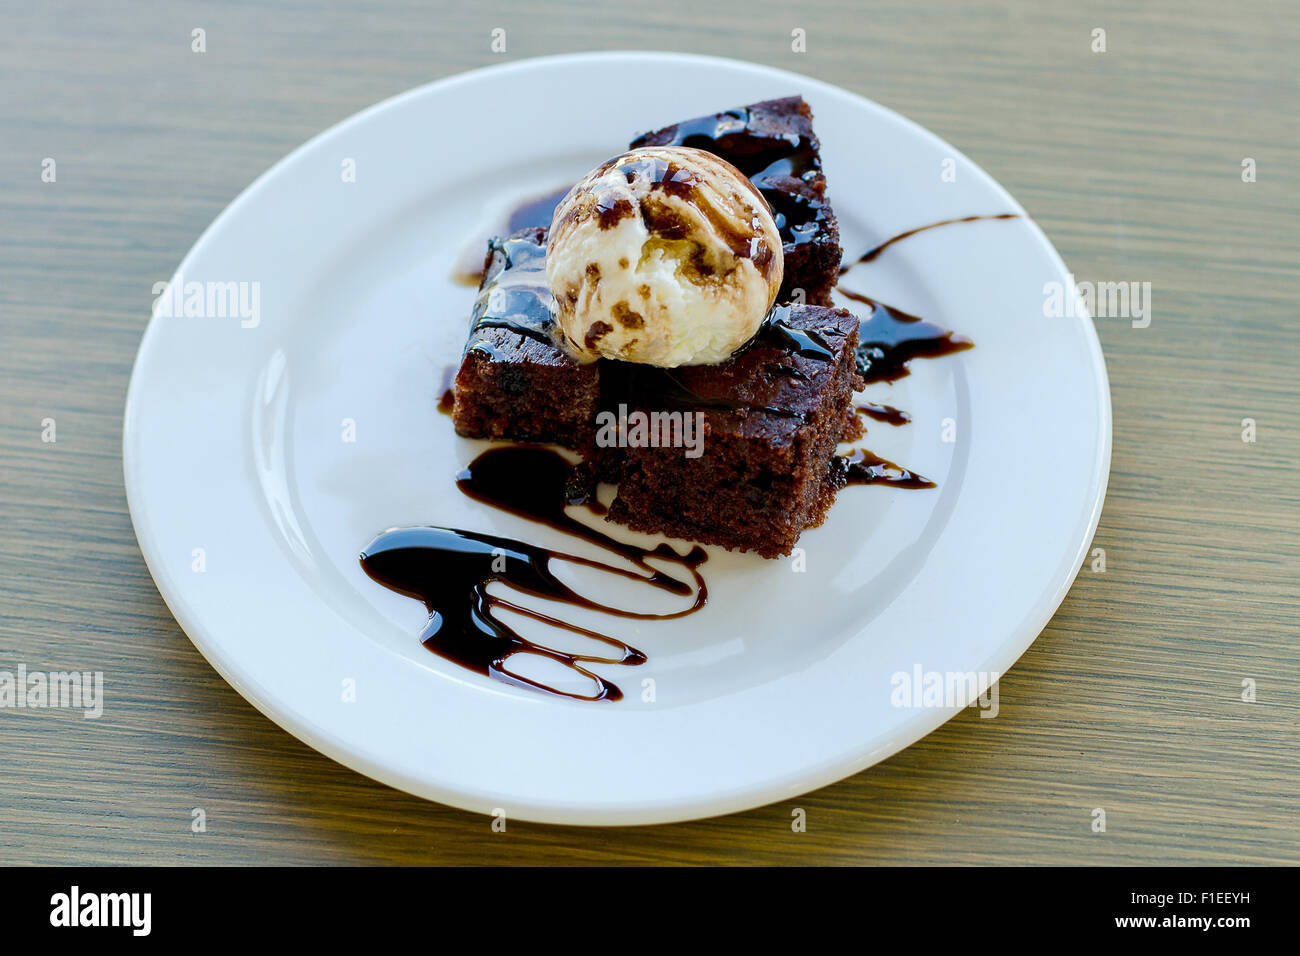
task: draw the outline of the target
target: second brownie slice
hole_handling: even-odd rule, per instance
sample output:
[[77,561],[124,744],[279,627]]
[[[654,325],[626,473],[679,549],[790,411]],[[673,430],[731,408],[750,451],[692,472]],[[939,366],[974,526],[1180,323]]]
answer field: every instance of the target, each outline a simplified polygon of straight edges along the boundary
[[828,199],[818,139],[814,131],[812,111],[800,95],[758,103],[688,120],[640,136],[631,142],[631,149],[646,146],[684,146],[702,149],[718,155],[749,177],[770,205],[783,242],[784,280],[776,301],[829,305],[841,260],[838,224]]

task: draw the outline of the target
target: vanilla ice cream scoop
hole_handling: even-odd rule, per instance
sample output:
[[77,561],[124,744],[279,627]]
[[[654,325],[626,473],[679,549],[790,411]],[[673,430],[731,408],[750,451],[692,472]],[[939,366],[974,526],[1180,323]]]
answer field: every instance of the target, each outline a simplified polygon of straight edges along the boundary
[[573,353],[584,359],[607,358],[665,367],[722,362],[755,335],[774,301],[783,277],[782,243],[768,204],[749,180],[731,165],[707,151],[684,147],[644,147],[618,156],[592,171],[569,192],[556,209],[549,236],[546,263],[547,282],[556,299],[556,321]]

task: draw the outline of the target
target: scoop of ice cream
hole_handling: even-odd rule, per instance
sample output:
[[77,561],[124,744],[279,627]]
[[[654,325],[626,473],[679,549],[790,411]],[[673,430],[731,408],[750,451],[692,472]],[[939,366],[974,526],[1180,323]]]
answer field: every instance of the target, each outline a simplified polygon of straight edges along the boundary
[[547,282],[556,299],[556,321],[573,352],[583,359],[607,358],[665,367],[722,362],[755,334],[774,301],[783,277],[782,243],[768,205],[749,179],[728,163],[703,150],[684,147],[646,147],[630,151],[599,166],[575,186],[557,206],[549,235],[546,265]]

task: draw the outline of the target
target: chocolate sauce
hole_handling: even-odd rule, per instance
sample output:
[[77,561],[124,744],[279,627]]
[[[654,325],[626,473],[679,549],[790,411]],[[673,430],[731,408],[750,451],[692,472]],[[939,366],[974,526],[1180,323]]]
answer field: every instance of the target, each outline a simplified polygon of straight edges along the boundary
[[437,406],[438,411],[449,416],[453,414],[455,397],[453,383],[458,370],[458,366],[450,365],[444,368],[442,379],[442,384],[439,401]]
[[478,288],[482,280],[483,272],[482,260],[477,256],[466,251],[461,257],[455,268],[451,272],[450,278],[455,284],[472,288]]
[[[707,602],[707,589],[698,569],[707,553],[698,546],[683,555],[664,543],[651,550],[620,542],[572,518],[564,509],[570,501],[594,503],[591,490],[572,465],[555,451],[535,446],[510,446],[490,450],[473,461],[457,478],[458,488],[475,499],[586,540],[630,562],[636,571],[491,535],[446,528],[420,527],[392,529],[376,537],[360,555],[362,567],[370,577],[391,590],[423,601],[431,616],[420,637],[427,649],[463,667],[500,681],[579,700],[619,700],[621,689],[589,669],[588,664],[637,665],[645,662],[645,654],[617,638],[572,624],[487,592],[487,586],[496,581],[510,591],[626,618],[653,620],[677,618],[698,610]],[[672,594],[695,597],[689,608],[665,614],[634,612],[593,601],[560,582],[550,568],[553,561],[569,562],[633,580]],[[615,653],[605,656],[563,652],[523,637],[493,612],[504,609],[611,646]],[[518,654],[538,656],[560,663],[593,682],[596,692],[586,695],[564,691],[511,671],[508,662]],[[680,566],[689,573],[690,582],[653,567],[649,558]]]
[[482,328],[504,328],[553,347],[557,344],[557,331],[551,306],[553,298],[546,281],[545,270],[546,246],[526,234],[519,237],[495,238],[491,243],[495,272],[476,297],[471,310],[471,331],[466,350],[478,349],[490,351],[494,348],[486,339],[477,338],[473,333]]
[[[557,580],[548,565],[567,556],[508,539],[445,528],[412,527],[389,530],[375,538],[361,555],[362,566],[370,577],[392,590],[423,601],[431,614],[420,640],[431,651],[463,667],[505,682],[584,700],[615,700],[622,696],[618,688],[583,666],[592,663],[636,665],[645,662],[644,654],[622,641],[525,609],[508,600],[486,593],[487,584],[497,580],[520,592],[579,607],[595,606]],[[492,613],[496,608],[506,608],[605,643],[618,651],[612,656],[581,655],[556,650],[524,638]],[[507,664],[516,654],[530,654],[556,660],[593,681],[597,689],[591,696],[565,692],[511,672]]]
[[887,405],[868,402],[864,402],[855,405],[855,412],[870,419],[896,426],[906,425],[912,421],[910,414],[900,409]]
[[[619,541],[578,521],[567,513],[566,504],[589,505],[594,499],[594,491],[587,482],[585,474],[556,452],[542,446],[514,445],[491,449],[482,454],[457,476],[457,487],[470,498],[585,540],[626,559],[646,573],[619,572],[671,593],[682,595],[696,594],[695,602],[689,609],[669,614],[639,614],[602,608],[620,616],[653,619],[680,617],[699,609],[707,601],[707,589],[698,568],[706,559],[707,553],[698,545],[683,556],[666,543],[650,549]],[[689,571],[694,585],[653,567],[646,561],[649,557],[679,565]]]
[[[528,227],[550,228],[555,209],[568,192],[570,187],[563,187],[546,194],[523,201],[509,212],[502,227],[493,229],[493,234],[508,235]],[[484,272],[484,243],[492,242],[490,238],[484,238],[481,243],[466,249],[452,273],[453,280],[460,284],[476,288],[480,285]]]
[[[825,362],[832,362],[835,358],[835,351],[817,331],[799,329],[788,322],[790,311],[789,307],[779,305],[774,307],[765,320],[756,337],[755,341],[768,341],[787,349],[801,356]],[[839,329],[829,329],[828,333],[839,334]]]
[[548,228],[552,221],[556,207],[569,191],[570,187],[566,186],[525,202],[512,209],[508,215],[504,233],[509,234],[528,227],[539,227]]
[[858,372],[867,383],[895,381],[910,374],[907,363],[915,358],[934,358],[969,349],[975,345],[971,340],[914,315],[872,299],[866,295],[841,287],[836,287],[842,295],[871,307],[871,313],[861,319],[857,352]]
[[944,226],[962,223],[987,220],[1005,220],[1021,218],[1019,214],[1004,213],[1002,214],[969,216],[941,221],[918,227],[899,234],[869,250],[853,262],[842,266],[840,270],[841,275],[849,271],[853,265],[874,260],[889,247],[900,241],[916,235],[922,232]]
[[837,455],[832,458],[830,475],[832,483],[838,488],[853,484],[878,484],[910,489],[930,489],[936,487],[935,483],[865,449],[856,449],[844,455]]

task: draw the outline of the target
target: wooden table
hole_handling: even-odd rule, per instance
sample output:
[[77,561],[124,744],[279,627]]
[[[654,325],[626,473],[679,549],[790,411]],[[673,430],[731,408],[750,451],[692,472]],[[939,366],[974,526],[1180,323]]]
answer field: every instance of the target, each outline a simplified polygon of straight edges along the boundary
[[[0,315],[0,668],[104,670],[108,703],[98,722],[69,711],[0,710],[0,862],[233,863],[1300,863],[1300,656],[1297,384],[1300,190],[1296,12],[1291,2],[898,3],[665,2],[618,7],[566,0],[496,3],[489,12],[403,0],[363,5],[212,5],[172,1],[134,4],[10,4],[0,36]],[[1141,330],[1122,319],[1098,319],[1114,400],[1114,456],[1109,495],[1094,546],[1106,549],[1105,572],[1085,568],[1054,620],[1003,683],[997,720],[966,714],[885,763],[798,800],[720,819],[664,827],[594,830],[513,823],[497,835],[485,819],[400,794],[329,761],[261,717],[204,662],[169,615],[140,557],[126,508],[120,462],[121,416],[129,374],[157,281],[167,278],[203,228],[241,188],[291,148],[362,107],[428,80],[507,59],[599,48],[662,48],[733,56],[801,71],[880,100],[949,139],[1007,186],[1040,222],[1080,280],[1152,282],[1153,323]],[[506,28],[507,53],[489,51],[492,28]],[[807,833],[791,832],[794,806],[807,810]],[[192,808],[206,810],[206,833],[191,832]],[[791,52],[793,29],[806,29],[807,53]],[[193,29],[205,29],[206,53],[191,52]],[[1094,28],[1106,30],[1106,53],[1092,52]],[[1106,833],[1092,832],[1094,808],[1106,810]],[[44,158],[55,159],[56,182],[41,181]],[[41,441],[45,418],[55,419],[56,442]],[[1243,182],[1243,159],[1254,159],[1257,182]],[[1256,441],[1242,441],[1244,418],[1256,422]],[[1242,701],[1245,679],[1255,680],[1257,700]]]

